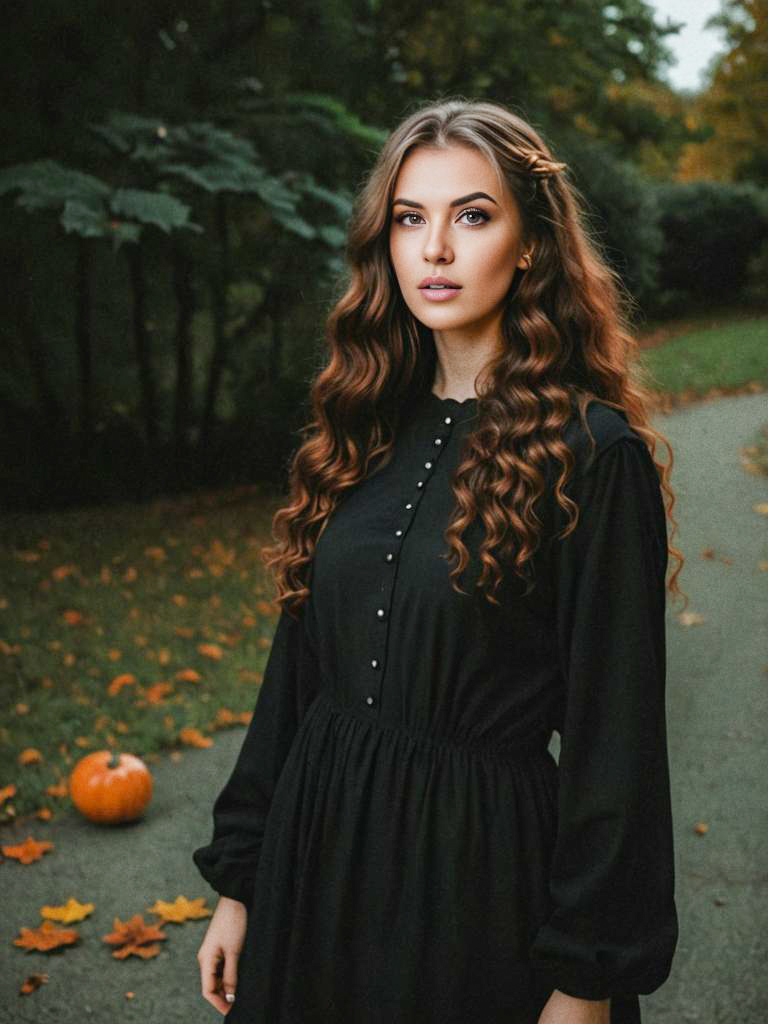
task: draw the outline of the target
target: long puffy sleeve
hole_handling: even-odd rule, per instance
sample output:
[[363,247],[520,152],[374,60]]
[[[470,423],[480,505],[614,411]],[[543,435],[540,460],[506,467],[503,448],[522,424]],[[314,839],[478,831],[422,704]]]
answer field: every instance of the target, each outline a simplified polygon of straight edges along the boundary
[[317,678],[314,648],[308,637],[305,620],[305,604],[295,618],[285,609],[281,610],[254,711],[231,775],[216,799],[213,808],[213,835],[210,844],[193,850],[193,860],[201,874],[218,893],[250,904],[263,835],[273,793],[298,727],[317,690]]
[[582,999],[601,999],[651,993],[668,978],[679,928],[674,897],[674,867],[665,706],[666,643],[665,634],[666,519],[659,479],[650,453],[640,436],[626,431],[603,448],[566,490],[581,508],[575,532],[554,544],[553,557],[558,652],[565,689],[559,768],[557,831],[550,873],[551,915],[537,933],[531,952],[534,968],[552,988]]

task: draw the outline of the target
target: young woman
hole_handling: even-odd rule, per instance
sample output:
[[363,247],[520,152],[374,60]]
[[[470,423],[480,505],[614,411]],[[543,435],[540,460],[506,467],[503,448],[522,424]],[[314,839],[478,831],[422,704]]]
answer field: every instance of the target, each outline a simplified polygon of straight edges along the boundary
[[[348,231],[349,284],[326,323],[330,358],[311,386],[314,421],[292,461],[290,502],[275,514],[267,564],[273,567],[281,611],[256,708],[231,776],[215,801],[213,840],[192,854],[199,870],[221,897],[198,954],[204,997],[237,1024],[622,1024],[640,1020],[638,994],[654,991],[667,978],[677,938],[665,709],[665,608],[669,552],[682,564],[665,531],[675,497],[654,457],[656,443],[623,306],[626,294],[589,237],[577,192],[535,129],[500,104],[452,99],[415,111],[391,134],[364,186]],[[559,765],[547,748],[554,731],[560,736]]]

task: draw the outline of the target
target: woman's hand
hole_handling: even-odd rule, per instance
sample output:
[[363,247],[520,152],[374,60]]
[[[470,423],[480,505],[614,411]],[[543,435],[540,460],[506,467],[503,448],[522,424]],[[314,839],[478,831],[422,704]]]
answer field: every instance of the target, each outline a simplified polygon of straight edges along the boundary
[[[200,967],[202,996],[223,1014],[227,1014],[231,1008],[236,987],[238,958],[244,942],[247,922],[247,908],[242,902],[221,895],[197,955],[197,959]],[[229,994],[232,998],[227,1000],[224,994]]]
[[544,1007],[539,1017],[538,1024],[610,1024],[610,999],[596,1001],[579,999],[565,994],[558,990],[554,990]]

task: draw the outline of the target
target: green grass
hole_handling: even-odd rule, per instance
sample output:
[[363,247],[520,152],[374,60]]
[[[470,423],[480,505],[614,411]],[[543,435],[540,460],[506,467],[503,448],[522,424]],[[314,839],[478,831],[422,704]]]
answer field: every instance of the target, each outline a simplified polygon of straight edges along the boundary
[[640,359],[651,374],[653,384],[658,391],[668,394],[690,393],[703,395],[716,388],[728,391],[739,389],[753,382],[768,388],[768,317],[757,317],[718,327],[692,331],[666,341],[660,346],[644,350]]
[[[201,498],[44,514],[5,515],[0,522],[0,666],[0,789],[14,783],[18,792],[1,806],[0,821],[46,807],[55,813],[67,800],[46,795],[46,787],[67,776],[77,759],[95,749],[126,750],[152,762],[162,751],[185,747],[180,730],[190,726],[215,739],[217,713],[222,707],[235,714],[252,711],[276,620],[272,586],[259,557],[259,546],[269,540],[269,520],[275,504],[256,494],[239,491]],[[110,696],[109,683],[126,672],[137,680]],[[41,761],[21,766],[17,757],[28,747],[41,753]],[[198,644],[218,644],[223,654],[218,661],[198,651]],[[176,673],[189,668],[199,673],[199,681],[177,680]],[[148,699],[159,690],[157,704]]]

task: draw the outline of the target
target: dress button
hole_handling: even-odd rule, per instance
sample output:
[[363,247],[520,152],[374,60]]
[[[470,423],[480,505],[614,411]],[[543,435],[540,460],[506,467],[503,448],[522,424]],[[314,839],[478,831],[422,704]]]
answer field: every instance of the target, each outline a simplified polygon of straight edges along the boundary
[[421,488],[424,484],[424,481],[418,481],[417,483],[417,487]]
[[450,425],[452,423],[452,419],[450,416],[446,416],[444,420],[444,421],[446,425]]
[[376,660],[375,658],[371,660],[371,665],[374,669],[378,668],[379,663],[377,659]]
[[426,461],[428,462],[425,462],[424,467],[425,468],[428,470],[432,468],[432,464],[430,461]]
[[365,697],[365,701],[369,706],[373,706],[375,703],[375,697],[371,695],[369,695]]
[[388,552],[385,557],[386,562],[391,562],[393,561],[394,555],[392,552]]
[[442,438],[438,437],[434,439],[434,444],[438,446],[442,444]]
[[408,510],[411,510],[413,507],[412,503],[408,502],[405,507],[407,511]]
[[399,529],[395,531],[395,535],[398,537],[402,536],[403,532],[403,530],[401,529]]
[[378,618],[383,619],[385,615],[385,611],[383,608],[379,608],[376,613],[378,617]]

